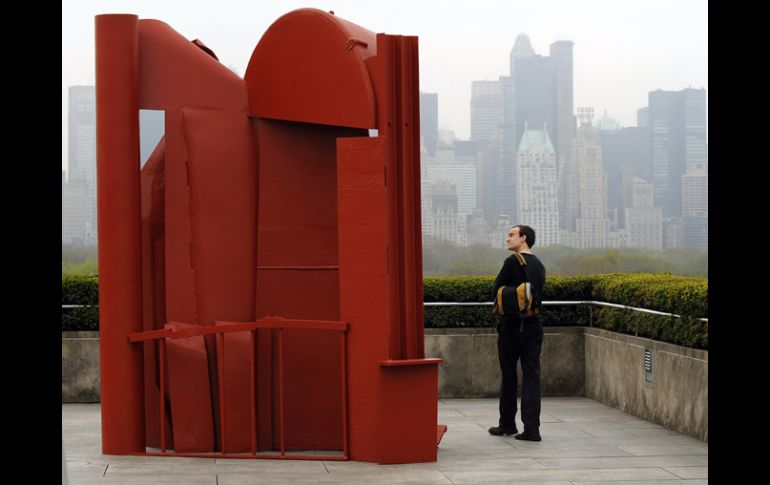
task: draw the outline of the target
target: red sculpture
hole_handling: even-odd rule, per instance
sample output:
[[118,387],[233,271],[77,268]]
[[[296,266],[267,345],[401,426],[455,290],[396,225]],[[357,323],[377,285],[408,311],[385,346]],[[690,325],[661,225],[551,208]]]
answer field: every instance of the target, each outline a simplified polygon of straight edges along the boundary
[[[322,11],[301,8],[276,20],[254,50],[244,80],[228,70],[201,41],[188,41],[164,23],[131,15],[96,16],[97,138],[101,350],[102,447],[104,454],[150,454],[195,456],[361,460],[385,463],[436,461],[437,444],[446,428],[437,424],[437,359],[424,359],[420,209],[418,61],[417,38],[378,34]],[[165,135],[140,171],[138,109],[164,110]],[[324,455],[300,453],[296,450],[330,450]]]

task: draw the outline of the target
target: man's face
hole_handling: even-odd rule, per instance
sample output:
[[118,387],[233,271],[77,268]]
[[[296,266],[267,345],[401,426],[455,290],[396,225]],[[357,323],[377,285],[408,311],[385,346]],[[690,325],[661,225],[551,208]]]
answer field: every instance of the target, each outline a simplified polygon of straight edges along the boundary
[[524,240],[524,238],[519,235],[519,227],[513,227],[509,232],[506,240],[507,250],[518,251],[521,245]]

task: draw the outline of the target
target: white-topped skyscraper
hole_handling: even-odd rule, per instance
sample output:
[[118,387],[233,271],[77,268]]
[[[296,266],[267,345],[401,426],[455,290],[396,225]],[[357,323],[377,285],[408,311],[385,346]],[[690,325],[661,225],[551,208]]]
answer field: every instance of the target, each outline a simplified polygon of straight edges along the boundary
[[537,244],[541,246],[559,244],[559,227],[558,186],[556,153],[547,131],[547,126],[543,125],[543,130],[531,130],[525,122],[525,129],[518,147],[516,165],[517,169],[517,185],[516,189],[517,203],[516,224],[526,224],[536,229],[538,235]]
[[[483,194],[485,218],[495,228],[494,222],[502,216],[513,218],[516,214],[516,189],[519,185],[516,180],[516,164],[517,150],[523,135],[525,124],[531,127],[545,127],[555,152],[558,174],[568,161],[576,124],[573,109],[573,42],[561,40],[551,43],[548,57],[535,53],[528,36],[522,33],[517,36],[509,57],[509,73],[495,81],[484,81],[474,82],[473,89],[471,131],[475,140],[490,140],[490,127],[496,123],[493,118],[497,117],[498,133],[491,145],[490,153],[485,154],[485,173],[489,173],[489,179],[495,181],[495,187],[485,184],[485,190],[495,192]],[[492,102],[499,89],[503,109],[497,110],[485,102]],[[570,220],[573,231],[575,215]]]

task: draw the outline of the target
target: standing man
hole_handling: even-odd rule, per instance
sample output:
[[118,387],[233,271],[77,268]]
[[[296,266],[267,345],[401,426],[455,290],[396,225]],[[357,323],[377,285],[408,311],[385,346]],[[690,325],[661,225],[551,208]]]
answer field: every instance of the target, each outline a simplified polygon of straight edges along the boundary
[[[498,349],[502,378],[499,408],[499,426],[489,428],[489,433],[496,436],[514,435],[517,440],[542,441],[539,431],[541,402],[540,389],[540,359],[543,337],[543,327],[539,320],[539,308],[546,276],[545,267],[531,251],[535,243],[535,231],[527,225],[518,225],[511,228],[506,239],[507,249],[516,253],[506,259],[494,283],[493,297],[498,300],[501,315],[498,325]],[[519,435],[515,420],[517,409],[517,379],[516,366],[521,358],[522,374],[521,419],[525,430]],[[527,309],[520,304],[525,286],[518,287],[529,282],[528,302],[535,302],[536,316],[524,316],[519,313]]]

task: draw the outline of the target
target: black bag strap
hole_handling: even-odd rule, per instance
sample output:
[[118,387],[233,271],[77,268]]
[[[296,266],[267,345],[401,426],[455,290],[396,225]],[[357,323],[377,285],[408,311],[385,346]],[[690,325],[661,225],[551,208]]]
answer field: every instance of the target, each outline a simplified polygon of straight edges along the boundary
[[524,281],[528,283],[529,281],[526,269],[526,261],[522,254],[514,251],[514,255],[518,261],[521,267],[524,274]]

